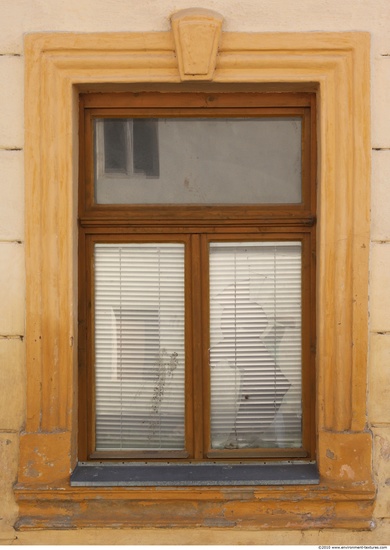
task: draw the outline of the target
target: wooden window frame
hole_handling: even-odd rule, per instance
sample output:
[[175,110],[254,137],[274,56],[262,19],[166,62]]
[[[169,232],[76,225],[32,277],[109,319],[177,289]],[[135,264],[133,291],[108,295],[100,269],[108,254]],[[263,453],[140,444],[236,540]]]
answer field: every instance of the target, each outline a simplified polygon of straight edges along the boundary
[[[79,277],[79,342],[81,353],[79,361],[79,388],[85,388],[85,393],[79,392],[79,415],[78,420],[79,448],[78,461],[125,459],[213,460],[299,458],[315,461],[315,269],[316,197],[316,94],[312,93],[172,93],[149,93],[85,94],[80,96],[80,136],[81,145],[79,187],[80,262]],[[302,447],[294,449],[259,449],[228,451],[210,449],[209,403],[210,395],[207,351],[209,347],[208,320],[208,242],[232,240],[299,240],[304,244],[302,261],[303,275],[303,314],[302,343],[303,359],[302,374],[303,440]],[[94,358],[93,329],[94,324],[93,305],[93,275],[91,268],[94,242],[185,242],[187,251],[186,286],[186,364],[186,451],[94,451]],[[160,117],[261,117],[300,117],[302,124],[301,150],[302,154],[302,200],[297,204],[217,205],[133,205],[97,204],[94,199],[95,175],[94,120],[115,117],[124,119],[138,116],[154,118]],[[198,354],[191,342],[204,342]],[[200,319],[199,326],[191,319]]]
[[[375,494],[372,467],[372,436],[367,426],[366,403],[370,149],[370,54],[368,33],[221,33],[221,17],[201,9],[179,12],[172,20],[173,32],[152,33],[62,34],[35,34],[25,37],[26,83],[25,87],[26,268],[26,361],[27,383],[26,423],[21,437],[18,481],[15,489],[19,508],[18,529],[127,526],[182,527],[271,528],[310,529],[328,528],[371,529]],[[317,337],[317,456],[321,481],[319,486],[279,487],[182,488],[178,489],[134,488],[105,489],[70,487],[69,478],[77,459],[77,266],[78,97],[80,92],[167,89],[179,91],[194,88],[200,90],[210,85],[216,90],[316,91],[319,113],[319,193],[317,303],[318,332]]]

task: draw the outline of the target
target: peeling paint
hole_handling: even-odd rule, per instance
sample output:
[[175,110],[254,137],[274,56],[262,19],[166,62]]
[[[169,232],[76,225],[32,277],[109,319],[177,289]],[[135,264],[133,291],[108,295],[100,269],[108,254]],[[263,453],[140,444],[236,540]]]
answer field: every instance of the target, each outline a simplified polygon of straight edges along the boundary
[[379,441],[380,449],[380,455],[382,459],[386,461],[390,461],[390,441],[380,436],[376,436]]
[[336,458],[334,453],[329,449],[326,450],[326,455],[329,459],[334,460],[336,459],[334,458]]
[[348,464],[345,464],[341,466],[340,471],[340,477],[344,477],[344,473],[350,479],[354,479],[355,475],[354,471],[353,470]]
[[247,500],[251,500],[255,497],[254,490],[250,489],[247,490],[245,489],[238,491],[235,489],[230,488],[226,488],[222,490],[222,493],[224,497],[230,500],[238,500],[242,501]]
[[236,526],[237,523],[234,521],[229,521],[223,518],[206,518],[204,522],[204,526],[207,527],[232,527]]
[[41,474],[34,468],[34,461],[29,461],[26,465],[24,469],[25,473],[26,476],[29,477],[36,478],[40,477]]
[[270,513],[275,514],[280,514],[282,515],[287,514],[287,511],[281,508],[278,508],[274,510]]

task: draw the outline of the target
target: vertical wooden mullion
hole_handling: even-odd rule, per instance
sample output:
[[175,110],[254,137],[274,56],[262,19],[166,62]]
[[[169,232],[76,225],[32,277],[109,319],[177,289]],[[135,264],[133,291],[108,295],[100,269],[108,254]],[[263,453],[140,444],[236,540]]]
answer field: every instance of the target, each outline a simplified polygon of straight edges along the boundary
[[[317,308],[316,310],[317,283],[316,274],[317,270],[316,257],[317,243],[317,227],[315,224],[311,230],[311,286],[310,290],[311,300],[311,318],[310,322],[311,332],[311,351],[310,366],[311,408],[310,414],[311,418],[310,432],[311,436],[311,457],[315,458],[317,442],[317,435],[316,431],[317,421],[316,415],[317,407],[317,363]],[[312,192],[311,209],[313,213],[317,213],[317,202],[319,198],[317,195],[318,162],[317,161],[318,151],[317,128],[317,95],[311,95],[311,108],[310,112],[311,118],[311,150],[310,154],[311,174],[311,188]]]
[[88,395],[89,389],[87,367],[88,369],[87,334],[88,319],[87,310],[87,300],[86,296],[88,287],[88,282],[85,276],[86,250],[86,240],[84,231],[80,229],[78,242],[79,250],[79,261],[78,268],[79,274],[78,283],[79,289],[78,324],[78,393],[79,397],[78,416],[78,459],[82,461],[87,460],[88,416],[88,406],[89,400]]
[[311,185],[311,112],[310,108],[305,108],[302,120],[302,130],[301,145],[302,157],[301,161],[302,177],[302,203],[305,209],[311,210],[311,202],[313,195]]
[[[316,225],[314,225],[308,235],[303,240],[303,252],[302,265],[303,269],[302,280],[302,325],[303,329],[302,338],[302,415],[303,420],[302,427],[302,447],[308,451],[308,457],[314,460],[316,445],[316,317]],[[317,207],[317,136],[316,95],[310,96],[310,107],[306,108],[304,117],[302,150],[303,160],[303,186],[306,194],[305,199],[315,219]]]
[[313,279],[314,259],[313,241],[312,236],[309,234],[303,238],[302,259],[302,420],[302,446],[307,451],[310,458],[314,458],[313,453],[314,434],[313,432],[315,411],[314,410],[314,398],[315,392],[313,370],[314,366],[313,361],[315,354],[315,334],[313,318],[313,293],[315,286]]
[[310,435],[310,450],[311,458],[315,459],[316,441],[316,426],[317,424],[316,411],[317,382],[316,371],[317,342],[316,321],[316,252],[317,246],[316,231],[316,227],[313,227],[310,236],[310,333],[311,337],[310,346],[310,360],[308,376],[309,380],[311,401],[310,402],[310,409],[309,413],[310,417],[310,426],[308,427]]
[[[87,294],[89,286],[89,282],[86,277],[87,251],[85,230],[80,227],[78,237],[78,459],[83,461],[88,459],[88,420],[89,394],[90,390],[88,380],[88,342],[87,335],[89,318],[87,312]],[[89,164],[85,154],[86,148],[86,143],[89,138],[89,134],[85,130],[85,117],[86,113],[85,108],[84,97],[80,95],[79,104],[79,179],[78,202],[78,216],[81,220],[85,211],[85,176],[86,168]]]
[[88,321],[87,326],[87,359],[88,401],[88,410],[87,414],[88,426],[87,444],[88,448],[88,454],[93,453],[96,449],[96,385],[95,356],[95,276],[94,239],[89,235],[86,244],[86,256],[85,277],[88,283],[89,290],[86,294],[86,312]]
[[317,137],[317,95],[312,95],[310,99],[311,104],[309,116],[310,118],[310,152],[309,156],[310,168],[310,180],[309,184],[311,192],[310,209],[314,216],[317,211],[317,183],[318,173],[317,154],[318,154],[317,147],[318,142]]
[[187,239],[185,245],[185,448],[189,454],[189,458],[194,458],[195,448],[195,440],[194,405],[195,401],[194,390],[194,382],[195,378],[193,365],[195,358],[193,355],[194,338],[193,329],[193,311],[196,300],[196,296],[193,292],[194,279],[193,272],[193,268],[192,239]]
[[85,136],[85,140],[83,145],[84,149],[83,153],[84,159],[84,163],[83,174],[84,184],[82,189],[83,193],[83,203],[80,204],[80,216],[84,215],[86,211],[90,209],[94,204],[95,191],[94,186],[94,152],[95,130],[90,109],[84,109],[83,128]]
[[79,315],[78,324],[79,328],[78,369],[78,389],[79,397],[78,418],[79,460],[87,460],[95,449],[95,383],[94,360],[94,287],[93,246],[91,236],[86,235],[85,231],[81,229],[79,233]]
[[78,175],[79,179],[78,200],[78,215],[79,219],[82,219],[85,213],[86,207],[86,180],[85,175],[87,168],[89,165],[88,159],[86,155],[87,143],[90,137],[85,128],[85,121],[86,113],[84,96],[80,95],[79,102],[79,116],[78,120],[79,124],[79,162],[78,166],[79,170]]
[[209,239],[208,235],[201,235],[201,263],[202,267],[201,278],[202,298],[201,302],[202,312],[202,326],[203,358],[202,363],[203,369],[203,430],[204,458],[211,447],[211,390],[210,367],[210,299],[209,276]]
[[194,419],[194,460],[200,460],[204,457],[203,438],[204,401],[203,394],[203,369],[202,362],[203,358],[202,327],[202,299],[201,284],[200,284],[202,273],[200,246],[200,234],[193,234],[191,237],[192,283],[192,331],[193,345],[192,349],[193,379],[193,393],[194,399],[193,403]]

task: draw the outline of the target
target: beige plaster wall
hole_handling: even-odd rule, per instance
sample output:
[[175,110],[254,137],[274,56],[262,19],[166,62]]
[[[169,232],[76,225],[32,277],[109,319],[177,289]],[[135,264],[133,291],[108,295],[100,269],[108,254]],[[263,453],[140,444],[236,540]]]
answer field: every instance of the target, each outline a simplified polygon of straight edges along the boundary
[[[0,323],[0,542],[19,544],[54,544],[58,543],[121,544],[225,544],[383,544],[390,543],[390,310],[390,127],[390,4],[388,0],[272,0],[195,0],[142,0],[67,0],[0,0],[0,302],[1,306]],[[367,403],[368,421],[374,435],[374,469],[378,493],[372,532],[321,531],[289,532],[228,532],[216,529],[191,531],[175,530],[155,531],[151,529],[131,531],[85,530],[78,532],[15,532],[12,526],[17,515],[12,489],[16,476],[18,456],[18,434],[24,423],[24,306],[23,145],[23,34],[37,31],[81,32],[150,31],[168,30],[170,13],[193,5],[214,9],[225,15],[224,29],[230,31],[260,32],[297,31],[368,31],[372,35],[372,235],[370,273],[370,349]]]

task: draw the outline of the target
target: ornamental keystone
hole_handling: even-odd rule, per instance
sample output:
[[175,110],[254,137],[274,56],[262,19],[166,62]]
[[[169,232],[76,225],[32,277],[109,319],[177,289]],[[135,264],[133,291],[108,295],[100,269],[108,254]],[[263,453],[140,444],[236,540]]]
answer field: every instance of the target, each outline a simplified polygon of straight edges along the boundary
[[214,11],[200,8],[192,8],[179,11],[171,17],[171,21],[181,81],[190,80],[212,80],[215,69],[219,42],[221,34],[223,18],[220,14]]

